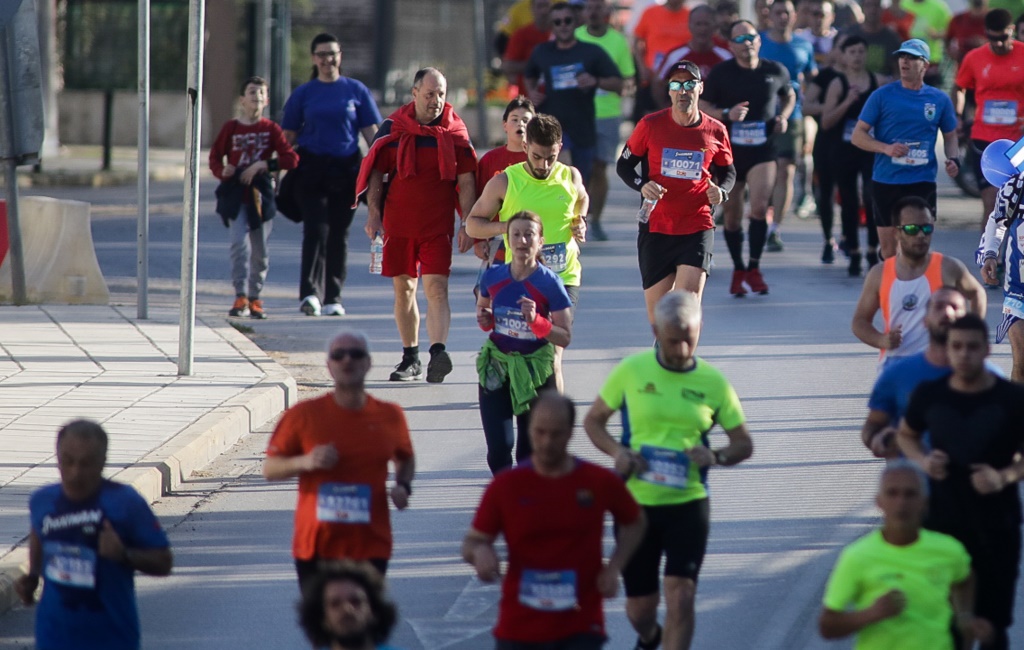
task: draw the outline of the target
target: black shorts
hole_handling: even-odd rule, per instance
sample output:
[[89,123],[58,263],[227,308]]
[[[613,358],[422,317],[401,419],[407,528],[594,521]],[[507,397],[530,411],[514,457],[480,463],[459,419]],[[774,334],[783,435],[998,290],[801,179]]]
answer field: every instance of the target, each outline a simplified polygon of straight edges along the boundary
[[777,158],[784,158],[790,160],[795,160],[802,155],[804,143],[804,137],[803,118],[791,119],[787,122],[787,129],[785,133],[776,132],[771,136],[770,143]]
[[769,144],[753,147],[733,146],[734,165],[736,172],[736,182],[745,182],[748,174],[752,168],[759,164],[776,161],[776,156],[770,142]]
[[702,269],[706,273],[710,273],[714,240],[714,228],[687,235],[670,235],[650,232],[647,224],[640,224],[637,242],[639,266],[642,278],[643,289],[648,289],[667,277],[675,275],[677,266],[690,266]]
[[891,184],[879,182],[873,180],[871,184],[875,223],[877,227],[891,227],[895,225],[891,211],[896,202],[904,196],[917,196],[923,198],[929,205],[933,214],[937,216],[936,208],[937,204],[937,187],[935,182],[921,182],[906,184]]
[[659,572],[662,555],[666,556],[664,575],[691,579],[696,582],[704,559],[709,532],[710,516],[709,502],[707,498],[676,505],[642,507],[648,523],[643,540],[622,573],[627,597],[640,597],[658,594],[660,589]]
[[992,186],[985,177],[982,168],[982,156],[985,150],[990,143],[986,141],[976,139],[972,139],[971,144],[976,154],[974,158],[977,183],[979,190],[981,190]]
[[603,635],[597,634],[582,633],[554,641],[546,642],[522,642],[496,639],[495,650],[600,650],[604,645],[607,639]]
[[964,534],[954,534],[963,544],[973,559],[972,564],[976,577],[975,598],[975,614],[990,621],[994,626],[1006,628],[1012,624],[1021,552],[1021,528],[1017,525],[1004,528],[978,529],[967,531],[956,531]]

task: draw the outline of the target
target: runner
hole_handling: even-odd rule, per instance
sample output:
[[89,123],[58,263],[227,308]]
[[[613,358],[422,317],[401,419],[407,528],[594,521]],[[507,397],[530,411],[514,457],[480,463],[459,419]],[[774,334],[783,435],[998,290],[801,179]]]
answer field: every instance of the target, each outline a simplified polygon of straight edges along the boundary
[[490,334],[477,358],[479,407],[488,449],[488,465],[494,475],[512,466],[513,418],[518,422],[517,461],[529,458],[531,451],[528,439],[530,404],[540,389],[556,386],[554,371],[555,345],[566,347],[571,340],[571,303],[559,276],[538,261],[543,244],[543,229],[540,217],[531,212],[519,212],[503,223],[507,228],[509,263],[490,267],[483,273],[477,307],[477,322],[482,329]]
[[1009,180],[1000,189],[995,206],[982,239],[984,248],[982,276],[988,285],[998,285],[997,268],[998,253],[1006,233],[1010,235],[1006,242],[1003,314],[1002,320],[996,331],[996,342],[1000,343],[1009,336],[1012,354],[1011,381],[1024,384],[1024,226],[1024,203],[1024,173],[1020,173]]
[[305,589],[299,607],[299,624],[313,648],[320,650],[398,650],[385,644],[397,620],[397,608],[385,595],[383,578],[371,565],[350,561],[338,561],[314,576]]
[[[497,476],[484,493],[462,547],[463,559],[474,567],[477,577],[486,583],[502,580],[502,592],[497,623],[494,629],[498,650],[597,650],[605,644],[602,598],[612,598],[618,590],[618,574],[638,545],[644,530],[644,516],[618,476],[607,470],[570,455],[567,450],[575,420],[575,407],[570,399],[546,390],[535,402],[530,429],[532,448],[531,462]],[[616,524],[616,546],[606,563],[602,558],[605,514],[610,512]],[[499,533],[506,538],[509,561],[504,577],[494,545]]]
[[640,192],[644,201],[657,201],[647,223],[640,223],[637,246],[648,319],[653,325],[655,306],[663,295],[674,289],[686,289],[701,298],[707,275],[710,271],[714,236],[713,207],[727,200],[735,178],[730,141],[724,124],[700,111],[698,102],[703,86],[701,72],[696,62],[682,60],[666,71],[672,106],[643,118],[627,142],[617,165],[617,173],[629,187]]
[[893,220],[893,204],[903,196],[919,196],[926,200],[932,213],[936,214],[936,187],[937,161],[934,153],[937,132],[942,130],[945,158],[945,171],[952,178],[958,174],[960,165],[955,116],[951,100],[939,90],[924,83],[924,75],[931,55],[929,47],[923,40],[913,39],[904,42],[895,53],[898,57],[900,81],[879,88],[867,101],[850,140],[854,145],[875,155],[872,179],[874,214],[883,258],[889,258],[896,254],[896,238]]
[[[776,157],[768,138],[774,133],[786,130],[797,99],[790,85],[790,76],[783,65],[759,58],[760,38],[752,22],[741,20],[732,25],[730,49],[735,58],[717,65],[706,80],[699,107],[703,113],[723,122],[729,130],[736,171],[736,182],[724,207],[725,228],[724,237],[734,265],[734,270],[729,292],[738,298],[747,294],[745,284],[751,291],[764,295],[770,291],[761,273],[759,264],[767,236],[767,212],[776,174]],[[742,226],[745,192],[750,187],[749,263],[743,260],[743,231]]]
[[[1021,556],[1021,503],[1018,483],[1024,476],[1024,388],[987,372],[984,362],[989,353],[988,329],[982,317],[969,313],[950,326],[946,349],[953,371],[949,377],[920,385],[912,396],[898,434],[899,449],[930,476],[931,490],[924,527],[957,538],[969,551],[977,581],[974,615],[989,621],[994,631],[983,648],[1003,650],[1009,647],[1007,631],[1013,620],[1014,603]],[[927,448],[923,439],[924,431],[928,434]]]
[[[627,616],[638,634],[637,649],[656,649],[662,641],[666,650],[689,649],[694,631],[697,580],[705,553],[709,530],[708,467],[735,465],[750,457],[753,448],[737,393],[721,373],[694,354],[701,327],[701,305],[694,294],[681,290],[666,294],[656,306],[654,331],[658,342],[656,349],[626,357],[612,372],[583,422],[586,432],[596,447],[615,459],[615,470],[628,478],[627,486],[645,511],[648,527],[642,544],[624,570]],[[666,609],[663,631],[658,624],[659,570],[663,555],[666,559],[664,585]],[[620,443],[612,437],[607,427],[612,414],[622,410],[624,435]],[[708,434],[716,423],[724,429],[730,444],[712,450]]]
[[[928,333],[923,324],[929,297],[941,286],[957,287],[971,303],[971,311],[978,315],[986,313],[987,299],[984,290],[959,260],[930,251],[932,234],[935,228],[933,213],[925,199],[917,196],[908,196],[898,200],[893,208],[898,247],[896,256],[871,269],[865,279],[863,289],[854,313],[851,328],[859,340],[881,351],[880,362],[882,368],[895,359],[924,351],[928,344]],[[885,330],[881,331],[875,328],[872,320],[881,309]]]
[[686,60],[693,62],[699,67],[701,78],[706,78],[714,67],[720,63],[733,58],[732,54],[724,45],[720,46],[716,41],[715,25],[715,11],[708,5],[697,5],[689,14],[690,41],[668,52],[658,70],[656,81],[652,80],[652,84],[656,87],[655,98],[661,108],[672,106],[667,91],[668,76],[674,66],[681,61]]

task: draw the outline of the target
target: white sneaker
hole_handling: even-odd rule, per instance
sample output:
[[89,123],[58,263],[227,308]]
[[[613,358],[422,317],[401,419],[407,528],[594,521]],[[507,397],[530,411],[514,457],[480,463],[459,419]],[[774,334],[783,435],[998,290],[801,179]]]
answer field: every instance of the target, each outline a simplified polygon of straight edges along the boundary
[[300,304],[300,311],[309,316],[321,316],[321,303],[317,296],[311,295],[303,299]]
[[346,311],[341,303],[329,303],[322,306],[322,314],[326,316],[345,316]]

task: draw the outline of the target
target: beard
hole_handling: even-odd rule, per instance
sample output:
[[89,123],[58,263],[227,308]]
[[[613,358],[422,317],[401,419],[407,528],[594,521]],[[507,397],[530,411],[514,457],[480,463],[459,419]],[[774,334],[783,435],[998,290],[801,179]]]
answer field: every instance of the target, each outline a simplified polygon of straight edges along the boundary
[[353,632],[345,634],[337,634],[332,632],[328,632],[331,644],[336,644],[344,648],[358,648],[360,649],[372,644],[372,638],[369,630],[364,630],[360,632]]

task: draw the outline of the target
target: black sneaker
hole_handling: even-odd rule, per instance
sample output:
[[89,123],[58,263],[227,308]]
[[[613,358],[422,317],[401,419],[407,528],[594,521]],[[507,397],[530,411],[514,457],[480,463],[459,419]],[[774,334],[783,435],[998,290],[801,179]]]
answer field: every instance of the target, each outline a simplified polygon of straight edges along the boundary
[[835,260],[835,244],[830,241],[825,243],[821,258],[821,262],[824,264],[833,264]]
[[662,629],[661,625],[658,625],[656,635],[652,641],[645,643],[638,636],[633,650],[655,650],[660,647],[662,639]]
[[451,373],[453,368],[452,362],[448,353],[444,349],[431,353],[427,368],[426,382],[431,383],[441,383],[447,375]]
[[397,365],[395,371],[390,374],[390,381],[412,381],[422,378],[423,374],[423,370],[421,362],[415,358],[403,358],[400,364]]
[[768,235],[765,246],[765,250],[769,252],[782,252],[784,249],[784,244],[777,230]]

